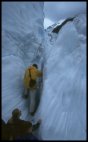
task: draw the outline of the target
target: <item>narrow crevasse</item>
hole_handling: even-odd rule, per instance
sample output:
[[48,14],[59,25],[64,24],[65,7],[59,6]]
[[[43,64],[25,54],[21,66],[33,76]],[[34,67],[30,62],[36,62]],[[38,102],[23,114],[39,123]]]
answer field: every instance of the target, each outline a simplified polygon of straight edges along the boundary
[[53,33],[54,26],[52,26],[44,32],[43,21],[44,23],[44,10],[43,12],[44,3],[40,2],[3,2],[2,5],[2,117],[6,122],[11,117],[11,113],[14,108],[18,108],[22,110],[22,119],[27,120],[31,120],[29,112],[29,101],[22,98],[23,90],[23,77],[26,67],[30,66],[33,63],[37,63],[39,67],[43,72],[42,87],[39,91],[41,98],[39,106],[37,111],[34,117],[35,122],[40,118],[43,120],[39,129],[36,133],[41,139],[46,140],[82,140],[86,139],[86,15],[84,14],[79,15],[72,21],[67,22],[66,24],[62,26],[58,33]]

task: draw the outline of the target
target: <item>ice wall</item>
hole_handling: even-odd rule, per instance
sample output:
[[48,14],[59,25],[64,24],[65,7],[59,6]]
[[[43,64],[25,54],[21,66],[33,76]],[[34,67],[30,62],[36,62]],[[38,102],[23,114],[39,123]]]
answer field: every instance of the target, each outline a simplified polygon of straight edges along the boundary
[[6,121],[10,118],[12,110],[17,107],[22,110],[22,118],[28,120],[29,120],[29,102],[25,100],[22,98],[23,90],[23,77],[26,66],[27,67],[36,62],[41,66],[39,62],[41,62],[41,58],[43,43],[43,37],[44,39],[43,32],[43,28],[44,30],[43,24],[44,16],[43,9],[44,3],[42,2],[2,2],[2,118]]
[[[2,118],[7,121],[11,115],[12,110],[17,107],[22,110],[22,118],[26,120],[30,120],[29,109],[29,101],[22,99],[23,89],[23,78],[24,72],[26,67],[35,62],[38,63],[40,69],[44,65],[43,73],[44,71],[43,80],[43,89],[41,95],[41,99],[40,104],[38,110],[35,115],[35,120],[41,118],[42,122],[39,130],[37,133],[40,139],[47,140],[84,140],[86,137],[86,19],[85,15],[80,15],[75,18],[73,22],[69,22],[62,27],[58,34],[52,33],[52,30],[47,30],[44,37],[44,30],[43,23],[44,19],[43,6],[43,2],[2,2]],[[44,60],[42,59],[44,55]]]
[[[83,14],[78,16],[71,22],[66,23],[61,29],[58,34],[47,33],[47,35],[45,32],[45,49],[44,53],[45,57],[44,72],[43,92],[38,112],[43,122],[41,125],[39,134],[42,138],[44,140],[82,140],[86,139],[86,16],[87,15]],[[50,35],[51,34],[52,40],[51,42],[50,38],[51,40]]]

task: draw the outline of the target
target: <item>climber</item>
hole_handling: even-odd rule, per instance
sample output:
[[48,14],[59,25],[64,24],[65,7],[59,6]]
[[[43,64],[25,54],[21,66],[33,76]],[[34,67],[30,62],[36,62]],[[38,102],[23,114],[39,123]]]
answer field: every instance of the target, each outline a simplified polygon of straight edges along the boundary
[[15,139],[16,140],[38,140],[37,137],[35,137],[32,133],[32,124],[31,123],[26,125],[27,126],[26,129],[26,133],[22,135],[17,136]]
[[17,108],[13,110],[12,113],[12,117],[8,120],[7,124],[13,124],[11,123],[16,122],[17,119],[17,121],[20,120],[21,112],[21,111]]
[[23,79],[24,83],[24,89],[25,89],[24,93],[24,97],[28,98],[30,93],[30,114],[33,115],[34,115],[35,111],[34,112],[35,108],[35,101],[36,91],[38,87],[37,79],[40,77],[42,77],[42,72],[38,70],[38,68],[37,64],[33,64],[33,65],[26,69],[24,77],[24,81]]
[[37,121],[37,123],[33,125],[32,124],[30,121],[27,121],[20,119],[21,113],[21,111],[17,108],[13,110],[12,113],[12,117],[8,120],[7,125],[10,129],[10,139],[12,140],[16,140],[14,139],[19,138],[23,136],[23,137],[27,135],[29,135],[31,138],[32,132],[33,131],[34,131],[40,126],[41,120]]

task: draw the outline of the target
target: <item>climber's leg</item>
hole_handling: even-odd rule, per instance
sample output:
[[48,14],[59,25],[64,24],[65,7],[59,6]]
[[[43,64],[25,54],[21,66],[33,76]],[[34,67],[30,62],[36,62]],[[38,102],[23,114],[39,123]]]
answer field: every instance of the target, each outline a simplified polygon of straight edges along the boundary
[[35,110],[36,98],[36,90],[31,90],[30,93],[30,114],[33,115]]

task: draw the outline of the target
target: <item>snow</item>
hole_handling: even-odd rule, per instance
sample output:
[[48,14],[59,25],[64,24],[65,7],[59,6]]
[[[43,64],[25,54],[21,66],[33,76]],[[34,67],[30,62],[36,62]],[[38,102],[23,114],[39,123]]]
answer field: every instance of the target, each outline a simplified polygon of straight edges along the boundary
[[43,88],[40,90],[41,94],[41,99],[40,104],[36,113],[33,120],[37,121],[40,117],[42,120],[42,122],[38,132],[36,133],[40,139],[45,140],[86,140],[86,19],[85,14],[78,15],[72,22],[67,22],[60,30],[58,34],[52,32],[53,26],[49,29],[44,32],[43,21],[44,23],[44,14],[43,9],[44,3],[40,2],[3,2],[2,5],[2,117],[6,122],[11,116],[12,111],[14,108],[18,108],[22,110],[22,119],[27,120],[31,120],[29,112],[29,100],[24,100],[22,97],[24,87],[23,86],[23,77],[26,67],[30,66],[32,63],[36,63],[39,65],[39,69],[43,69]]
[[53,21],[49,20],[51,19],[45,18],[44,19],[44,29],[48,29],[46,28],[50,26],[53,25]]
[[44,29],[43,24],[44,18],[43,7],[44,3],[38,2],[40,3],[34,2],[3,2],[2,5],[2,117],[7,123],[7,121],[11,116],[12,110],[16,108],[18,108],[22,110],[22,119],[26,120],[30,120],[29,110],[29,103],[28,101],[23,99],[22,97],[24,88],[23,83],[23,78],[26,67],[30,66],[33,63],[37,63],[39,64],[39,68],[41,68],[41,63],[42,59],[41,54],[42,56],[43,41],[43,37]]
[[64,19],[60,20],[59,19],[59,23],[58,21],[57,24],[53,27],[55,28],[60,25],[66,20]]

